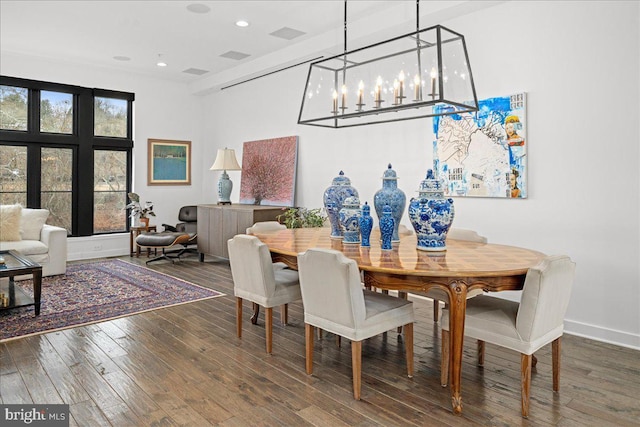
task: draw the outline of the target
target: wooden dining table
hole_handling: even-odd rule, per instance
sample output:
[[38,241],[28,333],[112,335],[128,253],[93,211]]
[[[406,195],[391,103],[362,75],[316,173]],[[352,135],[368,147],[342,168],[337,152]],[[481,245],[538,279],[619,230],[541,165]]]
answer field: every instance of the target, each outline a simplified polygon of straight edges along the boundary
[[330,238],[330,228],[300,228],[282,230],[256,235],[270,250],[274,262],[281,261],[297,270],[297,255],[311,248],[337,249],[356,262],[363,273],[365,286],[402,292],[424,292],[432,288],[439,288],[449,295],[450,358],[449,373],[453,413],[462,413],[461,378],[466,300],[467,293],[473,289],[481,289],[486,292],[493,292],[522,289],[528,269],[536,265],[546,256],[542,253],[519,247],[446,239],[446,251],[436,252],[417,250],[415,234],[400,236],[400,242],[393,244],[393,250],[381,251],[379,234],[375,229],[371,236],[371,247],[362,247],[358,244],[344,244],[342,240]]

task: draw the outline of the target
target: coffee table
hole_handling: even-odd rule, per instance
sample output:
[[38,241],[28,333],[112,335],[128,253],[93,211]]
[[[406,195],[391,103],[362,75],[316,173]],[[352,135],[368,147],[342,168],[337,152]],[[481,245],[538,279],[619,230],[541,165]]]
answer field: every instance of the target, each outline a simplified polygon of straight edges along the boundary
[[[25,306],[34,305],[35,309],[35,315],[40,315],[41,296],[42,266],[17,252],[12,250],[2,250],[0,255],[4,260],[5,264],[0,264],[0,278],[9,277],[8,283],[0,282],[0,292],[10,299],[7,306],[0,305],[0,310],[10,309]],[[14,277],[31,273],[33,277],[34,298],[32,298],[19,287],[15,284]]]

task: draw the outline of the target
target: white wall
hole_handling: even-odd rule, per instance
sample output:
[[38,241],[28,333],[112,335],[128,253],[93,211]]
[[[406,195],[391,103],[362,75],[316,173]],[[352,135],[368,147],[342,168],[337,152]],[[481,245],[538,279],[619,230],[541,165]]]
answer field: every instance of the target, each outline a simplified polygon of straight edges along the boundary
[[[531,248],[547,253],[566,253],[577,262],[577,277],[565,327],[569,332],[640,349],[640,178],[639,125],[640,109],[640,12],[638,2],[570,1],[538,2],[510,1],[441,23],[465,35],[479,98],[528,92],[529,199],[521,200],[456,198],[456,227],[474,228],[494,242]],[[240,162],[243,141],[291,135],[300,136],[296,205],[320,208],[324,190],[342,169],[359,191],[362,201],[370,201],[381,185],[380,179],[389,161],[399,174],[399,186],[411,198],[432,161],[432,122],[428,119],[336,130],[296,125],[307,68],[298,67],[202,97],[195,97],[185,85],[81,64],[62,63],[52,58],[33,59],[1,52],[0,74],[93,87],[135,92],[135,190],[146,200],[154,200],[158,216],[151,223],[176,223],[180,205],[215,202],[218,172],[208,171],[218,147],[235,148]],[[192,140],[194,154],[192,186],[146,186],[146,138]],[[128,235],[69,239],[70,260],[127,253]],[[229,174],[235,185],[231,200],[239,200],[240,171]]]
[[[566,324],[567,331],[640,349],[640,229],[639,126],[639,11],[637,2],[517,2],[501,4],[442,24],[465,35],[479,98],[528,92],[528,160],[529,198],[525,200],[456,198],[456,227],[474,228],[493,242],[526,247],[550,254],[565,253],[577,262],[577,276]],[[335,130],[296,125],[298,111],[307,71],[306,65],[285,71],[206,96],[203,111],[211,120],[204,123],[204,134],[241,154],[243,141],[291,135],[299,135],[297,206],[322,207],[322,193],[341,169],[359,191],[362,202],[372,202],[373,195],[381,186],[381,176],[390,161],[400,177],[399,186],[411,198],[432,161],[432,124],[430,119]],[[204,156],[213,159],[215,146],[206,146]],[[236,185],[231,198],[238,201],[240,185]],[[239,184],[240,173],[235,171],[230,178]],[[406,214],[402,222],[409,224]]]
[[[35,58],[2,52],[0,74],[9,76],[106,89],[131,92],[135,93],[134,112],[134,173],[133,190],[138,193],[143,201],[153,201],[156,215],[150,222],[158,225],[158,230],[162,230],[161,223],[176,224],[180,206],[192,204],[209,203],[215,201],[212,179],[202,180],[209,166],[199,154],[203,150],[202,146],[211,142],[202,137],[200,98],[189,94],[186,85],[108,69],[95,67],[85,64],[62,62],[49,58]],[[192,184],[188,186],[147,186],[147,138],[185,140],[192,141]],[[128,253],[129,237],[128,233],[88,238],[70,238],[68,247],[70,260],[122,255]]]

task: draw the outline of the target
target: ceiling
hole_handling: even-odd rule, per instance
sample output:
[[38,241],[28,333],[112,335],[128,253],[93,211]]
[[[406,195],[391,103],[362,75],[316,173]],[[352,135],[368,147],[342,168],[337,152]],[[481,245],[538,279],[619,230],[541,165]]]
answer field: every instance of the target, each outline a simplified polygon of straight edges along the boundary
[[[4,53],[23,54],[140,73],[155,77],[195,84],[222,74],[228,82],[233,69],[240,71],[250,63],[267,70],[265,57],[280,52],[279,63],[270,62],[271,67],[301,60],[303,51],[308,59],[318,53],[300,48],[316,39],[334,48],[333,54],[339,53],[344,41],[344,4],[343,0],[304,1],[52,1],[0,0],[0,51]],[[412,0],[378,1],[353,0],[348,3],[349,36],[374,32],[387,24],[408,24],[397,36],[414,30],[416,2]],[[435,16],[437,11],[451,10],[453,14],[460,14],[460,6],[493,2],[448,1],[423,1],[419,12]],[[290,39],[279,37],[271,34],[284,29],[297,31],[298,36]],[[242,29],[234,24],[240,19],[248,21],[250,25]],[[239,53],[249,55],[241,59],[228,58]],[[167,63],[166,67],[157,67],[159,59]]]

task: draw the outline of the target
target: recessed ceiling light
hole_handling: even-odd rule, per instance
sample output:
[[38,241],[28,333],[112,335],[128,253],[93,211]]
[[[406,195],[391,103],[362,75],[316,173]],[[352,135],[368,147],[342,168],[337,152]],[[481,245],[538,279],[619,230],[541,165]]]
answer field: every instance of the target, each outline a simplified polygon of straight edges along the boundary
[[156,65],[159,67],[166,67],[167,65],[167,64],[162,58],[162,54],[158,54],[158,60]]
[[189,5],[185,8],[191,12],[200,14],[207,13],[211,10],[210,7],[204,4],[196,3],[194,3]]
[[130,57],[124,56],[114,56],[113,59],[119,61],[130,61],[131,59]]
[[236,26],[241,27],[245,27],[249,26],[249,23],[247,21],[243,20],[238,20],[235,24]]

